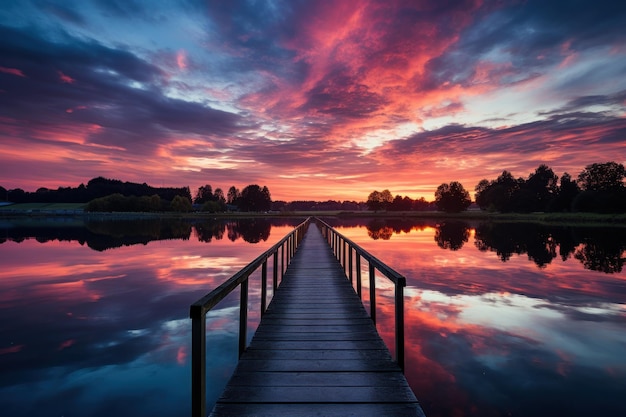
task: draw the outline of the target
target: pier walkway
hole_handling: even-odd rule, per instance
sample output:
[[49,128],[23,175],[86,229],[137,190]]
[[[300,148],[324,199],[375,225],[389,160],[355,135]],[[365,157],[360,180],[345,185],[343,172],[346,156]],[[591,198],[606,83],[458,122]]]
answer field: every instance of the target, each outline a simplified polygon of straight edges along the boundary
[[341,266],[318,228],[311,223],[249,345],[241,357],[234,373],[211,413],[213,417],[236,416],[360,416],[420,416],[424,415],[400,368],[392,358]]

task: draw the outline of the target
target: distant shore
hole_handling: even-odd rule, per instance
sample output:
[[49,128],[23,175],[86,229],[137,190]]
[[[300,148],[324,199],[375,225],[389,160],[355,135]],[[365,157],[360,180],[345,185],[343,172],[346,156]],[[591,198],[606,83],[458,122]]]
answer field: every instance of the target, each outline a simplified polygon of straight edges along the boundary
[[17,217],[36,217],[59,216],[82,217],[92,219],[129,219],[162,218],[195,218],[199,219],[220,218],[261,218],[284,217],[310,217],[369,218],[439,219],[446,220],[503,222],[527,222],[568,225],[601,224],[608,224],[626,227],[626,213],[604,214],[578,212],[574,213],[495,213],[477,210],[471,210],[458,213],[448,213],[437,211],[298,211],[280,212],[276,211],[262,212],[223,212],[219,213],[199,212],[180,213],[176,212],[83,212],[84,204],[60,203],[49,204],[43,203],[31,203],[29,204],[16,204],[5,206],[0,206],[0,217],[4,218]]

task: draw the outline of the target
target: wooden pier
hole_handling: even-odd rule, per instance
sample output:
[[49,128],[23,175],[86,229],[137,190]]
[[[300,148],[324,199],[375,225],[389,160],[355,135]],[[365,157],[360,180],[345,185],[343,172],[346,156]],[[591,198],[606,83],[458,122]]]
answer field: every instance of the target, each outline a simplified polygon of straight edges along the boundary
[[242,355],[234,373],[211,413],[213,417],[236,416],[373,416],[424,416],[423,412],[398,365],[392,358],[341,266],[318,228],[312,225],[308,229],[256,331],[250,344]]

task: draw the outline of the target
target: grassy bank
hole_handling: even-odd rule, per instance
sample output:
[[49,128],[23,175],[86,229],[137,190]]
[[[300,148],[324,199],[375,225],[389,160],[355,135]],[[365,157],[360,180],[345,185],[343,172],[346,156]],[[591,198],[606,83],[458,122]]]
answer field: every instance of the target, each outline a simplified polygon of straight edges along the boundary
[[283,212],[238,212],[216,213],[201,212],[185,213],[167,212],[155,213],[119,212],[111,213],[89,212],[82,213],[85,204],[75,203],[29,203],[27,204],[16,204],[0,207],[0,216],[7,217],[15,216],[64,215],[68,214],[95,218],[142,218],[151,217],[174,218],[245,218],[288,217],[307,217],[311,216],[322,217],[357,218],[396,218],[419,219],[450,219],[470,221],[511,222],[527,222],[568,225],[587,225],[610,224],[626,228],[626,213],[610,214],[584,213],[496,213],[474,210],[457,213],[447,213],[435,211],[380,211],[376,212],[368,211],[305,211]]

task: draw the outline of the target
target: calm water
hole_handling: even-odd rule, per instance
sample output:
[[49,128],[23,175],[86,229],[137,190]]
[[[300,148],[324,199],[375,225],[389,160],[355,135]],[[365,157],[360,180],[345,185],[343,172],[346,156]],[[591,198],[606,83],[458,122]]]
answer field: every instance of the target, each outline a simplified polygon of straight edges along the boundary
[[[626,275],[625,271],[626,228],[550,228],[533,225],[487,225],[455,223],[350,220],[331,222],[342,232],[407,277],[405,306],[407,378],[428,416],[551,416],[626,415]],[[42,220],[18,223],[0,221],[0,408],[6,416],[187,416],[190,412],[190,333],[188,305],[230,276],[291,230],[300,220],[227,221],[196,223],[153,221],[115,223]],[[237,363],[238,295],[233,293],[208,315],[209,409]],[[393,287],[382,277],[377,277],[378,329],[393,350]],[[249,335],[257,325],[260,295],[259,276],[255,276],[251,285]]]

